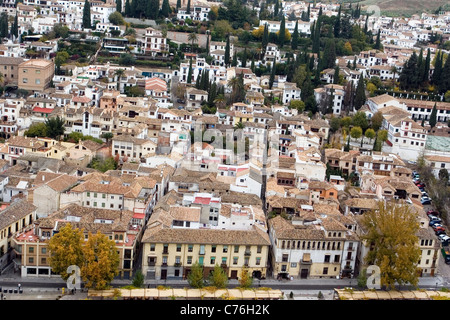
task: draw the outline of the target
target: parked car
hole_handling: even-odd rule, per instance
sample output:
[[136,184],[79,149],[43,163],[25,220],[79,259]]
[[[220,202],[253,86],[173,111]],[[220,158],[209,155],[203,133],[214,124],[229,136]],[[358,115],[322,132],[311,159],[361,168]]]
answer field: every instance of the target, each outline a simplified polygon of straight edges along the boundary
[[422,199],[421,202],[422,205],[431,205],[431,199],[427,198],[428,199]]
[[438,212],[434,210],[430,210],[425,213],[429,216],[430,216],[430,215],[438,217],[439,216],[439,212]]
[[425,188],[425,184],[421,183],[419,183],[415,185],[419,188]]
[[441,235],[446,234],[446,232],[441,230],[436,230],[435,233],[437,236]]
[[432,220],[429,222],[429,226],[433,226],[435,224],[439,224],[443,221],[433,220]]
[[184,104],[185,102],[185,100],[179,98],[178,100],[177,98],[177,103]]
[[428,215],[429,220],[439,220],[441,219],[437,216],[432,215]]
[[441,229],[445,230],[443,225],[439,223],[437,224],[432,225],[432,227],[435,231],[439,229]]
[[439,238],[441,242],[446,242],[450,240],[450,236],[449,236],[445,234],[440,234],[442,235],[438,235],[438,239]]

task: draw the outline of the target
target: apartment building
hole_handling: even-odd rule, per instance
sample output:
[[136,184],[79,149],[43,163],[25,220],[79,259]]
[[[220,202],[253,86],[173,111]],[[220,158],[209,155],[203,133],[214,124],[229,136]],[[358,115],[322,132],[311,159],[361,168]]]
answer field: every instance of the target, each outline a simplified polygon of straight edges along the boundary
[[18,85],[20,89],[28,90],[33,91],[43,91],[49,87],[54,74],[54,64],[52,60],[36,59],[32,59],[27,61],[23,62],[18,66],[19,70],[18,75]]
[[273,270],[273,276],[278,278],[317,279],[322,278],[353,277],[358,266],[356,256],[360,241],[354,230],[356,223],[352,218],[343,216],[337,210],[327,209],[328,214],[306,212],[290,221],[278,216],[269,220],[269,233],[272,247],[270,257]]
[[112,156],[118,155],[124,161],[130,161],[141,162],[141,159],[156,153],[156,143],[150,140],[137,138],[126,134],[115,136],[112,140]]
[[51,214],[47,217],[36,221],[34,226],[29,228],[15,235],[12,241],[14,249],[21,272],[21,277],[44,277],[59,276],[52,272],[49,262],[50,254],[48,248],[48,241],[53,235],[55,231],[58,232],[61,228],[70,223],[73,228],[83,229],[83,236],[85,241],[87,241],[90,233],[94,234],[98,231],[115,241],[117,250],[119,254],[119,276],[123,279],[130,279],[133,274],[133,270],[135,259],[137,252],[137,244],[141,238],[144,220],[142,215],[126,210],[111,210],[95,208],[88,208],[74,204],[70,204],[64,208]]
[[25,61],[23,58],[17,57],[0,57],[0,71],[2,74],[4,83],[9,84],[18,84],[19,66],[19,65]]
[[[160,200],[162,204],[157,206],[148,222],[146,230],[142,239],[143,247],[143,272],[147,279],[186,279],[191,270],[193,264],[197,262],[202,266],[206,278],[216,265],[220,265],[230,279],[237,279],[241,277],[242,270],[246,268],[253,277],[261,279],[267,277],[267,260],[270,242],[267,233],[260,227],[253,225],[232,229],[213,228],[205,227],[199,228],[202,207],[191,207],[176,205],[173,195],[170,193]],[[230,205],[228,213],[221,213],[226,217],[233,211]],[[222,211],[224,206],[222,202]]]
[[167,39],[163,36],[162,32],[151,27],[145,28],[144,43],[143,49],[145,53],[153,56],[160,55],[166,56],[168,52]]
[[13,235],[23,230],[27,227],[33,224],[36,219],[36,207],[31,203],[25,199],[21,199],[12,203],[0,212],[0,268],[3,268],[15,258],[14,253],[10,250],[14,247],[13,240]]

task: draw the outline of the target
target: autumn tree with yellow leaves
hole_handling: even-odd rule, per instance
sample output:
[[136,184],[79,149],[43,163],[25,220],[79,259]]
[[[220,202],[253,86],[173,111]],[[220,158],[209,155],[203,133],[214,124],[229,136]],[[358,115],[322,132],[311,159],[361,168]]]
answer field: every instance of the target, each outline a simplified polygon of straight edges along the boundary
[[364,213],[362,220],[362,227],[366,231],[361,238],[369,246],[370,250],[367,255],[365,261],[366,265],[377,265],[380,269],[381,285],[394,290],[396,284],[400,285],[409,284],[416,286],[418,283],[418,268],[417,263],[420,259],[421,251],[419,247],[419,240],[417,234],[419,230],[419,224],[416,213],[410,209],[408,205],[390,202],[385,203],[380,201],[376,209]]
[[110,283],[118,273],[119,261],[119,255],[114,241],[110,240],[106,235],[99,233],[95,234],[89,233],[88,240],[84,242],[84,230],[75,228],[69,223],[60,229],[49,241],[50,263],[53,272],[60,274],[63,280],[67,280],[71,274],[67,274],[67,268],[71,265],[77,265],[80,269],[82,278],[85,283],[85,287],[100,290],[108,288]]
[[84,262],[81,268],[81,275],[84,281],[86,280],[85,287],[99,290],[108,288],[109,284],[118,273],[119,257],[114,241],[110,240],[107,236],[99,232],[96,234],[89,233],[88,241],[86,243],[83,248],[84,258]]

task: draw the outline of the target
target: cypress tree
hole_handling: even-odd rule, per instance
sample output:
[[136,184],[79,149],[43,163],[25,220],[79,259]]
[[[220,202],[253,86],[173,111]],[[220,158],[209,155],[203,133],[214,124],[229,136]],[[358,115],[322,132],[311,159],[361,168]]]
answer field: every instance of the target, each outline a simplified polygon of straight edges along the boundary
[[280,26],[280,28],[278,38],[280,48],[282,48],[284,46],[285,38],[285,31],[286,33],[285,24],[285,18],[283,14],[282,20]]
[[418,87],[418,60],[417,55],[414,51],[411,56],[405,63],[399,78],[400,87],[403,89],[408,90],[414,89]]
[[314,35],[312,49],[313,53],[319,53],[320,47],[320,42],[321,24],[320,19],[318,19],[314,29]]
[[420,86],[422,83],[422,79],[424,78],[425,66],[425,62],[423,59],[423,49],[421,49],[418,59],[417,68],[417,84]]
[[262,47],[264,53],[266,48],[269,42],[269,38],[268,27],[267,22],[264,27],[264,30],[262,40]]
[[339,6],[338,14],[335,22],[334,29],[334,37],[337,38],[338,38],[340,34],[340,30],[341,14],[341,6]]
[[247,52],[246,47],[242,56],[241,66],[244,68],[246,68],[247,62]]
[[381,50],[381,38],[380,40],[381,29],[378,29],[378,31],[375,44],[374,47],[374,49]]
[[178,12],[178,11],[181,7],[181,0],[177,0],[176,8],[177,12]]
[[437,112],[436,103],[435,103],[432,110],[430,117],[429,124],[431,127],[431,128],[435,127],[435,126],[437,122]]
[[336,65],[334,74],[333,79],[333,84],[338,84],[339,82],[339,72],[340,70],[339,65]]
[[251,65],[251,69],[254,74],[255,71],[255,64],[254,57],[252,57]]
[[427,52],[427,56],[425,60],[424,67],[424,72],[423,76],[422,83],[427,83],[429,80],[430,67],[431,61],[431,55],[430,48],[428,48]]
[[357,111],[358,110],[366,103],[365,86],[363,76],[361,75],[359,79],[356,91],[354,102],[354,107]]
[[169,1],[167,0],[163,0],[161,11],[162,16],[167,17],[169,16],[170,12],[170,8]]
[[126,17],[130,17],[131,15],[131,5],[129,0],[126,0],[125,5],[125,15]]
[[233,57],[231,65],[232,67],[236,67],[237,65],[237,54],[235,53],[234,52]]
[[299,37],[298,30],[298,21],[297,19],[295,26],[291,41],[291,49],[293,50],[297,50]]
[[354,70],[356,70],[357,66],[357,62],[356,55],[353,61],[352,68]]
[[188,14],[192,13],[191,12],[190,5],[191,7],[191,2],[192,1],[188,0],[186,12]]
[[278,16],[279,10],[279,2],[280,1],[276,0],[274,7],[274,17]]
[[272,71],[269,78],[269,87],[271,90],[275,79],[276,67],[275,61],[274,63],[273,61],[272,70]]
[[227,38],[224,57],[226,67],[227,66],[230,64],[230,41],[229,36],[228,34]]
[[441,78],[443,57],[443,54],[440,49],[437,54],[435,64],[435,68],[432,75],[432,81],[433,85],[438,86],[440,82]]
[[369,17],[367,14],[366,17],[364,29],[364,33],[367,34],[368,32],[368,23]]
[[443,94],[450,90],[450,57],[447,57],[446,61],[442,70],[441,80],[438,87],[439,87],[439,93]]
[[203,70],[202,72],[198,74],[195,84],[195,88],[197,89],[201,89],[201,83],[203,74]]
[[120,0],[116,0],[116,11],[119,11],[117,12],[122,13],[122,1]]
[[18,17],[17,13],[16,13],[13,24],[11,30],[11,34],[15,37],[17,38],[18,36]]
[[305,21],[309,22],[310,20],[310,6],[311,6],[309,3],[306,16],[306,17],[307,20]]
[[193,73],[192,66],[192,58],[190,58],[190,63],[188,72],[187,83],[190,83],[188,84],[192,83],[192,71]]
[[323,69],[330,68],[334,68],[336,61],[336,55],[335,42],[333,38],[329,38],[327,42],[324,49],[323,62]]
[[83,28],[91,28],[91,20],[90,3],[89,4],[88,0],[85,0],[85,2],[83,10],[82,24]]

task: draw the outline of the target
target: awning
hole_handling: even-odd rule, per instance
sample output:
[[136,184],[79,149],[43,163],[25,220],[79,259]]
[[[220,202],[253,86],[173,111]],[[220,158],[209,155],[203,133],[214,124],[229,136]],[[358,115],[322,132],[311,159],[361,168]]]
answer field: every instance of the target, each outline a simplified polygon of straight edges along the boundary
[[133,217],[131,218],[136,219],[143,219],[145,218],[145,214],[143,213],[134,213]]

